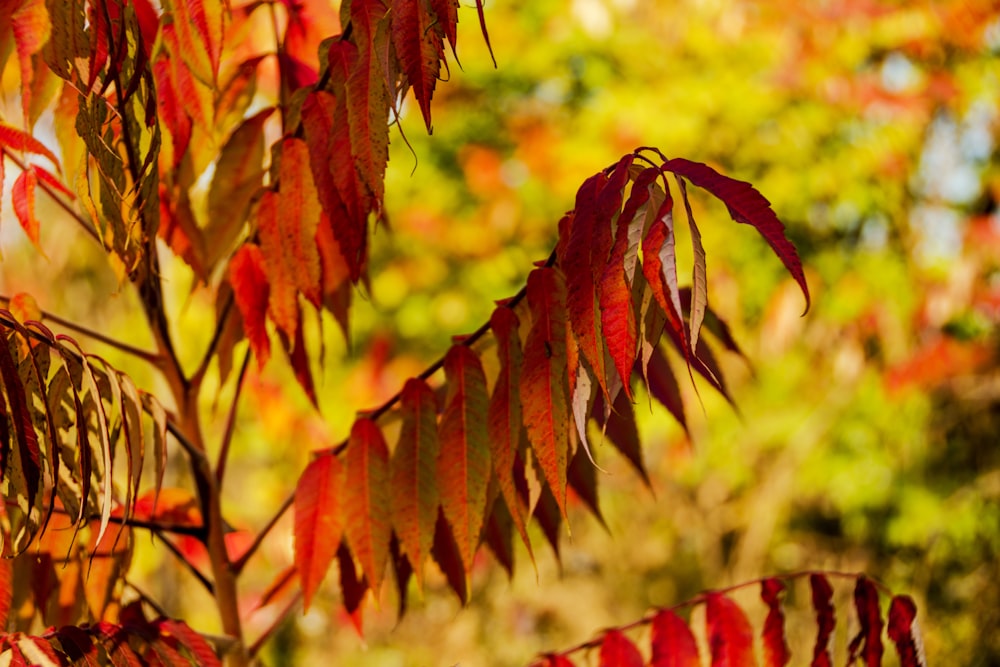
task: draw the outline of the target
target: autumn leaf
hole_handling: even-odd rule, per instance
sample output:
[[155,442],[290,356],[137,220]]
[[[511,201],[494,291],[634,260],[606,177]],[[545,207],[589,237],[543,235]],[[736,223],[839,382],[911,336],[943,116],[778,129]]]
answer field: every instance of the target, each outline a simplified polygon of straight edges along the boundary
[[17,8],[10,15],[10,24],[20,64],[22,109],[25,121],[31,117],[32,93],[35,68],[32,57],[39,52],[51,36],[52,24],[45,0],[23,0]]
[[861,656],[864,660],[867,667],[880,667],[882,659],[883,649],[881,638],[883,627],[881,616],[878,592],[871,580],[862,575],[857,578],[854,594],[854,598],[860,629],[858,633],[849,645],[850,661],[852,662],[858,648],[861,648]]
[[672,209],[673,203],[670,194],[666,193],[664,200],[658,209],[656,217],[642,244],[642,267],[644,276],[660,309],[666,316],[669,328],[682,343],[685,360],[690,358],[690,347],[683,323],[677,275],[674,224]]
[[6,148],[12,151],[37,154],[46,157],[53,165],[58,167],[59,162],[53,152],[31,134],[5,122],[0,122],[0,147]]
[[379,591],[388,555],[391,530],[391,508],[389,484],[389,452],[383,436],[377,425],[371,419],[361,418],[354,422],[346,451],[344,465],[345,484],[343,506],[345,531],[352,552],[359,562],[372,590]]
[[662,610],[656,614],[652,622],[652,653],[650,667],[700,667],[701,664],[696,641],[687,623],[671,610]]
[[811,663],[811,667],[832,667],[832,660],[829,647],[835,624],[834,609],[831,602],[833,593],[832,589],[826,577],[820,574],[811,574],[810,580],[812,604],[816,614],[817,628],[817,637],[814,647],[814,655]]
[[916,607],[912,599],[905,595],[897,595],[892,598],[889,609],[888,620],[888,636],[894,642],[900,661],[901,667],[924,667],[926,662],[916,623]]
[[555,268],[537,268],[529,275],[527,283],[527,297],[532,316],[532,325],[526,341],[520,387],[520,396],[529,440],[560,512],[565,516],[566,478],[569,444],[569,414],[566,375],[566,343],[565,284],[562,275]]
[[785,584],[778,579],[769,578],[762,581],[761,586],[761,598],[768,607],[768,614],[765,620],[762,636],[765,663],[766,667],[784,667],[790,660],[789,650],[784,634],[784,617],[781,607],[780,595],[785,589]]
[[437,464],[439,449],[435,395],[425,381],[410,377],[402,390],[400,408],[402,423],[399,439],[391,458],[391,494],[392,522],[403,552],[416,571],[418,581],[422,587],[422,565],[432,546],[439,503]]
[[430,105],[440,69],[440,63],[444,56],[441,36],[434,28],[435,17],[431,12],[428,0],[392,0],[392,40],[403,71],[409,85],[413,90],[418,102],[428,133],[432,129]]
[[266,314],[268,310],[270,287],[264,268],[265,262],[259,246],[248,243],[241,247],[229,262],[229,275],[235,301],[243,319],[244,327],[259,368],[263,368],[270,356],[270,343],[266,328]]
[[690,344],[691,348],[696,349],[702,325],[705,318],[707,306],[707,279],[706,256],[700,232],[695,220],[688,196],[685,181],[681,176],[675,176],[683,201],[691,237],[693,256],[692,283],[690,291],[689,326]]
[[320,206],[317,192],[309,166],[310,162],[309,150],[304,140],[292,138],[282,141],[279,170],[279,201],[281,236],[284,259],[294,279],[296,287],[318,308],[321,301],[321,281],[319,253],[314,243],[320,218]]
[[750,624],[741,608],[726,596],[715,593],[709,593],[706,602],[706,626],[713,667],[754,667],[756,663],[753,651],[753,633]]
[[606,633],[601,643],[599,661],[600,667],[643,667],[644,662],[640,652],[633,642],[617,629]]
[[457,344],[451,347],[444,360],[448,394],[440,424],[440,451],[438,461],[438,481],[442,511],[451,528],[465,571],[470,571],[485,517],[488,485],[491,471],[490,448],[487,429],[488,415],[488,400],[485,377],[479,357],[465,345]]
[[294,229],[296,221],[284,218],[280,213],[280,196],[276,193],[267,189],[259,202],[255,218],[259,231],[261,255],[269,288],[268,311],[275,324],[290,338],[294,338],[299,320],[298,294],[294,253],[296,230]]
[[724,203],[735,221],[753,226],[758,230],[775,252],[799,286],[806,301],[806,311],[810,303],[809,292],[802,266],[795,247],[785,236],[784,227],[772,209],[769,201],[748,183],[722,175],[706,165],[681,158],[675,158],[664,163],[662,169],[687,178],[691,183],[708,191]]
[[12,203],[17,218],[26,235],[36,248],[41,252],[39,236],[39,222],[35,214],[35,195],[38,178],[34,166],[30,166],[22,172],[14,182],[12,190]]
[[311,461],[300,478],[295,490],[294,511],[295,564],[302,583],[304,609],[308,609],[313,596],[326,575],[340,542],[343,531],[343,519],[341,513],[344,490],[343,467],[336,456],[324,454]]

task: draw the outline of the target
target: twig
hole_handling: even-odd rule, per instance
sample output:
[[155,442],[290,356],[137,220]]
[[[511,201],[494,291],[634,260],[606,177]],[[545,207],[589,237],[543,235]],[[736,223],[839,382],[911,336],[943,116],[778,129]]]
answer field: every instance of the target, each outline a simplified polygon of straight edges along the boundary
[[294,493],[292,493],[284,501],[276,513],[271,519],[257,535],[254,541],[239,559],[232,564],[232,568],[235,573],[240,573],[248,561],[260,546],[267,535],[294,503]]
[[299,589],[285,608],[279,613],[272,623],[254,642],[248,649],[249,656],[253,658],[264,644],[288,618],[302,600],[303,596],[303,592]]
[[211,340],[197,369],[190,378],[190,382],[198,386],[206,373],[215,354],[229,319],[233,312],[234,296],[230,293],[224,305],[219,317]]
[[224,433],[222,439],[216,465],[216,477],[218,485],[221,491],[230,445],[234,434],[235,424],[240,396],[251,355],[249,348],[246,353],[236,382],[235,391],[228,414]]
[[192,574],[201,583],[208,593],[214,597],[215,594],[214,585],[170,540],[165,537],[158,531],[154,529],[151,533],[158,538],[168,549]]
[[146,593],[131,581],[125,578],[124,583],[136,593],[140,599],[154,609],[156,613],[163,617],[169,617],[169,615],[164,608],[159,605],[151,596]]
[[[103,248],[104,244],[99,234],[92,224],[69,203],[63,197],[59,196],[53,188],[46,181],[39,179],[38,184],[42,189],[56,204],[70,215],[81,227],[90,236]],[[17,167],[23,171],[27,171],[29,165],[15,154],[6,146],[0,146],[0,152],[4,156],[8,157]]]

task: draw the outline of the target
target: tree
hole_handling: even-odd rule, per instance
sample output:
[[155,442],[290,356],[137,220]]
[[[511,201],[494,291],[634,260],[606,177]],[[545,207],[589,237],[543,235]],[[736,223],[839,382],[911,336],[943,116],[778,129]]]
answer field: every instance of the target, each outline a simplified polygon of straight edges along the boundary
[[[307,315],[325,307],[346,332],[353,286],[366,277],[369,221],[381,217],[388,127],[410,87],[429,130],[432,98],[448,42],[454,50],[456,6],[448,2],[354,2],[343,6],[338,38],[317,44],[322,22],[310,5],[258,4],[231,13],[210,3],[179,2],[159,14],[147,3],[93,3],[52,11],[37,2],[9,7],[9,38],[20,68],[22,123],[3,125],[4,152],[19,169],[12,192],[16,215],[33,243],[39,241],[36,191],[53,195],[105,250],[121,281],[133,284],[156,346],[155,354],[111,342],[162,371],[169,393],[169,411],[116,368],[36,323],[47,316],[20,297],[5,322],[9,350],[0,350],[5,396],[4,449],[9,529],[4,542],[13,555],[46,538],[48,555],[75,548],[54,542],[54,521],[82,530],[93,545],[76,550],[79,570],[89,569],[87,609],[60,624],[102,619],[112,625],[57,633],[61,651],[99,652],[92,639],[107,643],[128,632],[171,663],[178,648],[206,661],[205,645],[176,621],[145,621],[141,604],[115,609],[132,532],[143,530],[193,536],[208,548],[214,593],[234,664],[246,658],[235,580],[258,543],[238,557],[228,553],[221,491],[233,429],[223,428],[217,463],[208,459],[203,396],[212,363],[224,383],[233,348],[244,335],[260,368],[269,360],[272,341],[280,345],[306,395],[315,402]],[[596,495],[586,424],[593,418],[642,472],[642,458],[627,431],[633,371],[666,406],[677,408],[677,382],[657,343],[663,330],[686,370],[725,394],[722,377],[702,338],[709,334],[732,346],[725,326],[708,310],[705,258],[686,187],[694,184],[721,199],[735,220],[756,226],[809,298],[800,261],[765,199],[749,186],[703,165],[641,149],[585,181],[562,224],[559,245],[481,330],[456,342],[440,362],[404,384],[398,396],[355,421],[348,442],[318,453],[299,481],[294,501],[297,525],[296,570],[306,605],[336,556],[347,608],[354,612],[367,588],[379,590],[387,566],[404,583],[430,557],[440,564],[461,597],[468,593],[467,575],[481,539],[499,554],[533,515],[555,542],[571,489],[585,500]],[[186,263],[198,281],[218,294],[219,314],[204,354],[192,367],[166,313],[157,236]],[[170,498],[145,495],[140,485],[146,441],[152,443],[157,481],[163,477],[168,440],[185,451],[197,495]],[[287,16],[274,56],[238,48],[241,29],[264,13]],[[672,213],[682,201],[694,250],[692,288],[679,287]],[[62,161],[31,133],[35,123],[54,95]],[[251,107],[260,69],[277,63],[277,84],[268,108]],[[712,618],[737,616],[725,597],[705,597]],[[383,417],[401,419],[399,438],[385,438]],[[250,356],[234,376],[233,416]],[[46,596],[9,586],[17,595],[31,596],[43,616]],[[426,382],[443,366],[446,380],[437,392]],[[870,588],[859,580],[859,598],[871,608]],[[98,556],[113,564],[100,585]],[[608,633],[603,643],[620,647],[620,635]],[[274,136],[268,168],[264,138]],[[196,182],[211,175],[206,195]]]

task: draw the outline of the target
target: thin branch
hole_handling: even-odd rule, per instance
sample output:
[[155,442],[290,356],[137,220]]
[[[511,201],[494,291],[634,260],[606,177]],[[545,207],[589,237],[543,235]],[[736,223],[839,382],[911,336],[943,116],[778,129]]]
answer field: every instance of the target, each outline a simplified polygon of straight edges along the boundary
[[[204,526],[195,526],[170,522],[162,522],[139,519],[132,517],[111,516],[107,518],[110,523],[148,530],[179,535],[195,537],[202,541],[205,531]],[[70,512],[62,507],[51,507],[51,513],[70,516]],[[91,514],[86,521],[97,521],[101,519],[101,514]]]
[[285,608],[278,614],[272,623],[254,642],[248,649],[249,657],[254,658],[261,648],[266,642],[280,627],[288,618],[301,602],[303,598],[303,592],[299,589]]
[[190,378],[190,382],[196,386],[199,386],[210,365],[211,362],[214,357],[229,319],[233,313],[234,297],[232,293],[230,293],[224,305],[219,317],[211,340],[197,369]]
[[[99,234],[92,224],[68,202],[54,190],[52,186],[43,180],[39,179],[38,184],[45,193],[61,208],[68,213],[81,228],[99,244],[104,248],[104,244]],[[15,154],[7,146],[0,146],[1,160],[3,155],[7,157],[22,171],[27,171],[29,165]]]
[[156,613],[163,617],[168,617],[170,616],[163,607],[158,604],[153,598],[128,579],[124,579],[125,585],[132,589],[137,594],[141,600],[153,608]]
[[[43,322],[52,322],[64,328],[100,342],[159,367],[162,360],[158,354],[139,348],[112,338],[100,332],[70,321],[45,310],[41,310],[41,317]],[[0,295],[0,304],[10,305],[11,297],[4,295]]]
[[292,493],[284,501],[276,513],[260,532],[258,533],[253,542],[240,558],[232,564],[232,568],[235,573],[239,574],[249,560],[260,546],[266,537],[282,517],[292,506],[294,502],[294,493]]
[[165,537],[157,530],[153,530],[152,534],[158,538],[168,549],[192,574],[202,585],[210,595],[215,596],[214,584],[192,563],[188,559],[170,540]]
[[216,475],[217,483],[221,491],[230,445],[234,434],[236,419],[240,397],[251,355],[249,348],[246,353],[236,382],[235,391],[229,411],[216,465]]

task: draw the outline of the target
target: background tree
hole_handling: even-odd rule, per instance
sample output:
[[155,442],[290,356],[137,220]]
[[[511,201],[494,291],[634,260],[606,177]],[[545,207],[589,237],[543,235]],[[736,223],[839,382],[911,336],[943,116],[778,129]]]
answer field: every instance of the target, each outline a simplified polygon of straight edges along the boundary
[[[95,259],[109,249],[113,273],[88,297],[79,280],[31,279],[32,266],[19,267],[17,255],[9,260],[8,293],[32,291],[45,306],[96,331],[128,331],[131,346],[150,345],[156,353],[118,345],[99,349],[113,368],[127,369],[138,387],[156,388],[159,381],[148,368],[136,367],[133,357],[152,359],[165,379],[154,394],[173,397],[169,418],[94,357],[81,365],[68,340],[53,346],[42,328],[30,347],[20,330],[9,330],[12,359],[27,361],[26,350],[51,355],[46,396],[67,397],[63,405],[49,401],[51,425],[33,401],[25,403],[44,442],[46,431],[58,439],[90,435],[94,454],[85,476],[83,454],[37,468],[36,489],[46,488],[59,469],[74,483],[58,494],[70,519],[94,519],[92,533],[104,533],[105,540],[92,560],[87,530],[77,537],[79,561],[75,572],[34,565],[31,579],[17,573],[14,582],[43,581],[49,571],[59,573],[65,596],[81,570],[89,568],[87,607],[71,609],[36,600],[55,600],[54,587],[20,588],[15,608],[20,609],[27,628],[49,613],[41,627],[86,620],[107,602],[102,585],[114,603],[104,613],[133,629],[146,626],[115,608],[119,589],[95,582],[95,562],[122,566],[126,551],[113,539],[118,520],[156,523],[154,532],[172,531],[164,543],[183,555],[183,561],[210,572],[222,617],[222,633],[238,637],[246,629],[249,642],[280,627],[276,651],[294,637],[294,626],[272,624],[270,603],[298,589],[283,570],[291,559],[267,517],[253,514],[247,503],[229,507],[226,516],[234,526],[266,526],[271,537],[258,550],[248,532],[232,531],[221,519],[222,500],[242,498],[251,487],[265,508],[277,508],[316,446],[338,451],[357,410],[382,404],[449,345],[440,331],[470,331],[491,318],[490,300],[518,292],[532,261],[547,256],[555,240],[555,223],[595,166],[612,163],[639,142],[668,146],[673,153],[726,165],[725,171],[751,177],[772,199],[781,193],[795,193],[776,207],[789,219],[813,222],[820,231],[851,247],[862,240],[863,253],[853,253],[851,279],[858,293],[879,294],[865,285],[906,285],[924,273],[906,262],[928,248],[908,229],[922,201],[940,197],[929,190],[943,179],[929,178],[926,184],[908,183],[910,161],[929,153],[934,114],[965,114],[972,101],[989,97],[990,6],[872,12],[868,7],[845,7],[842,14],[770,15],[766,6],[685,7],[685,22],[667,20],[674,14],[652,8],[574,2],[569,17],[547,12],[544,2],[507,19],[490,10],[494,43],[529,54],[528,45],[541,31],[555,45],[556,65],[524,59],[526,75],[483,72],[488,53],[462,56],[468,70],[442,89],[450,98],[435,107],[437,133],[427,141],[415,128],[407,132],[422,159],[417,179],[390,174],[383,207],[380,172],[381,129],[395,113],[398,87],[412,81],[416,105],[402,119],[428,126],[435,71],[443,55],[451,20],[428,21],[428,6],[436,17],[450,16],[449,3],[394,3],[389,21],[383,3],[355,3],[342,9],[342,25],[320,6],[251,5],[235,11],[229,24],[209,3],[179,3],[157,18],[142,2],[122,8],[82,4],[75,14],[47,13],[42,2],[11,6],[8,71],[19,94],[6,117],[4,148],[11,161],[25,158],[25,148],[36,169],[17,170],[10,200],[29,235],[67,276],[94,275]],[[636,535],[615,542],[628,546],[609,561],[624,572],[649,572],[653,577],[631,578],[635,596],[616,595],[616,604],[632,600],[636,611],[620,608],[616,614],[593,619],[568,604],[583,627],[547,630],[544,609],[540,615],[529,607],[527,635],[537,644],[510,661],[529,655],[533,650],[568,646],[596,628],[638,617],[646,606],[668,604],[694,594],[698,589],[759,576],[764,570],[814,568],[819,562],[892,575],[867,554],[882,539],[884,560],[907,589],[914,576],[906,569],[928,562],[921,556],[900,556],[898,539],[920,548],[927,535],[943,535],[930,553],[944,570],[970,573],[963,586],[941,586],[951,594],[983,599],[991,559],[976,558],[977,548],[996,552],[979,510],[996,513],[989,472],[996,468],[987,450],[958,466],[959,472],[940,487],[924,484],[924,470],[940,470],[927,455],[933,442],[920,425],[933,414],[923,394],[903,398],[907,414],[914,414],[909,435],[899,435],[899,419],[880,417],[889,402],[877,378],[880,363],[897,366],[891,388],[916,381],[939,383],[898,363],[912,347],[907,321],[920,300],[900,302],[900,288],[885,291],[893,298],[887,315],[883,301],[859,308],[848,297],[834,298],[814,331],[797,332],[788,309],[800,310],[783,288],[769,306],[765,297],[778,281],[779,264],[761,253],[766,244],[728,242],[729,228],[705,224],[705,245],[714,282],[721,276],[727,287],[710,289],[712,307],[728,319],[746,341],[746,323],[765,315],[766,345],[749,355],[765,366],[756,366],[761,389],[739,399],[748,427],[740,427],[741,456],[731,456],[708,433],[736,441],[728,413],[715,404],[710,389],[701,391],[713,421],[709,432],[695,413],[682,418],[706,453],[690,459],[656,420],[640,421],[654,478],[678,480],[660,498],[686,532],[665,527],[654,534],[667,541],[635,549]],[[254,364],[233,365],[232,349],[241,335],[233,324],[238,310],[259,362],[271,348],[267,332],[286,353],[307,396],[313,371],[303,349],[325,349],[327,361],[345,345],[328,325],[316,330],[308,303],[322,302],[345,330],[350,294],[347,278],[359,278],[370,246],[371,291],[397,323],[374,331],[368,303],[355,304],[353,333],[356,349],[372,349],[354,368],[326,365],[315,397],[336,432],[320,426],[300,394],[275,381],[285,371],[274,361],[263,376],[254,372]],[[169,486],[154,504],[149,495],[134,505],[128,501],[141,493],[133,461],[118,461],[120,510],[107,502],[111,442],[123,459],[141,439],[131,416],[141,403],[150,408],[145,418],[149,442],[160,442],[161,427],[172,429],[171,443],[189,446],[191,468],[185,473],[184,458],[173,455],[163,469],[150,464],[146,479],[163,474]],[[933,316],[919,324],[928,336],[941,326],[975,341],[971,352],[950,342],[928,349],[934,355],[967,355],[970,369],[989,368],[989,311],[968,291],[952,296],[945,309],[938,298]],[[101,251],[87,257],[80,243],[61,245],[64,226],[35,223],[49,203],[41,194],[33,202],[31,193],[61,184],[81,195],[82,230],[96,221]],[[147,540],[135,540],[130,591],[163,586],[154,596],[175,617],[185,601],[194,610],[183,614],[193,627],[211,628],[216,619],[197,611],[201,593],[185,588],[184,600],[171,599],[184,572],[156,576],[148,585],[139,582],[152,567]],[[458,548],[462,566],[450,565],[438,546],[433,561],[443,562],[443,581],[430,565],[423,585],[430,601],[436,588],[448,580],[458,591],[482,590],[485,600],[508,598],[488,593],[495,568],[476,569],[469,550]],[[35,500],[37,511],[8,502],[11,537],[15,549],[47,517],[45,495],[31,492],[32,476],[8,482],[8,498]],[[57,99],[53,127],[65,176],[62,179],[25,132],[42,114],[48,100]],[[247,562],[238,554],[251,543],[255,567],[246,569],[242,585],[260,591],[263,610],[239,609],[225,561]],[[810,279],[837,285],[848,265],[831,250],[830,237],[814,247],[825,248],[806,264],[826,273]],[[356,563],[361,572],[382,576],[366,552],[358,547],[367,537],[346,533],[354,558],[340,551],[341,578]],[[834,379],[837,399],[802,405],[803,388],[815,379],[815,368]],[[620,531],[625,524],[641,525],[634,502],[608,501],[606,495],[602,516]],[[868,182],[858,165],[869,165],[884,190],[871,200],[862,190],[844,192],[841,164],[851,165],[851,184]],[[369,246],[364,231],[368,216],[391,213],[395,235]],[[12,417],[5,441],[16,444],[14,469],[31,470],[31,448]],[[571,226],[563,241],[569,246],[551,257],[578,289],[582,284],[566,264],[580,263]],[[430,398],[417,382],[404,391],[400,414],[405,425],[418,421],[411,411]],[[854,467],[862,461],[874,487],[885,488],[886,473],[900,492],[871,497],[867,487],[845,494],[860,477]],[[975,183],[987,182],[992,152],[959,158]],[[41,552],[56,556],[70,552],[69,531],[52,530],[62,514],[52,514],[44,539],[62,538]],[[665,77],[678,86],[663,86],[663,65],[643,71],[637,52],[671,54],[665,62],[680,64]],[[959,523],[924,525],[928,506],[971,519],[964,530]],[[102,323],[94,303],[130,280],[140,289],[123,291]],[[467,373],[474,357],[495,354],[473,345],[473,356],[458,349],[444,366]],[[680,378],[686,373],[685,340],[693,351],[697,328],[691,318],[680,327]],[[995,133],[995,114],[975,112],[968,123],[974,137]],[[651,115],[647,134],[635,131],[646,122],[638,109],[661,109],[665,94],[677,121],[664,126],[661,114]],[[961,622],[949,641],[989,656],[989,637],[961,639]],[[387,82],[382,88],[372,60],[365,60],[366,44],[400,68],[380,71]],[[581,129],[588,124],[620,143],[609,150],[587,141]],[[501,253],[502,243],[483,243],[482,220],[497,231],[496,239],[517,239],[516,248]],[[391,448],[397,442],[397,410],[387,411],[380,422]],[[17,298],[12,308],[18,320],[40,319],[29,300]],[[699,220],[726,216],[692,195],[692,207]],[[304,480],[330,473],[336,459],[321,455]],[[786,406],[786,421],[762,418],[769,399]],[[136,312],[145,312],[153,336],[148,341],[130,333],[137,330]],[[601,553],[575,544],[584,540],[588,523],[574,522],[574,553]],[[627,30],[630,25],[650,26],[656,44],[643,51],[643,37]],[[156,257],[150,231],[158,231],[175,254]],[[798,333],[820,354],[817,361],[799,348],[785,347]],[[38,400],[29,378],[41,373],[20,364],[25,396]],[[64,305],[47,285],[73,285],[86,299],[70,293]],[[600,477],[602,488],[636,484],[623,474]],[[475,637],[464,624],[478,622],[472,613],[452,625],[455,636]],[[446,243],[456,260],[445,263],[425,246]],[[337,33],[345,35],[318,52],[329,55],[325,63],[315,60],[320,38]],[[730,393],[745,384],[745,368],[730,368]],[[272,466],[254,466],[259,461],[273,462],[274,452],[288,465],[287,473],[274,475]],[[842,470],[839,477],[819,476],[830,492],[815,492],[818,477],[809,470]],[[396,357],[387,366],[388,350],[404,343],[417,357]],[[860,152],[878,159],[857,160],[859,137],[876,143],[877,150]],[[809,251],[810,224],[795,225],[796,240]],[[207,444],[217,475],[208,474],[197,451]],[[591,566],[573,566],[566,584],[577,584]],[[614,113],[613,95],[631,101],[629,114]],[[750,470],[782,484],[747,484]],[[412,162],[403,152],[390,163],[408,174]],[[874,253],[899,236],[901,254]],[[812,525],[829,534],[829,547],[815,544]],[[593,371],[602,360],[584,350],[584,367]],[[5,375],[7,412],[19,415]],[[771,170],[763,171],[753,160],[760,146]],[[679,94],[714,89],[733,98]],[[664,284],[664,312],[670,313],[672,283]],[[370,441],[374,431],[360,424],[356,440]],[[268,177],[265,144],[277,146]],[[370,113],[349,102],[361,90]],[[453,177],[450,185],[432,186],[437,173]],[[655,469],[662,461],[681,466],[680,473]],[[635,569],[630,554],[654,553]],[[513,650],[518,632],[498,633]],[[482,101],[497,98],[503,120]],[[452,406],[463,391],[434,399]],[[788,160],[772,160],[769,152],[779,145]],[[491,390],[497,362],[485,362]],[[933,230],[942,213],[938,206],[925,229]],[[678,224],[678,249],[691,243]],[[311,611],[301,629],[316,628],[316,615]],[[617,69],[639,65],[632,75],[615,77]],[[418,204],[392,204],[393,192]],[[222,496],[211,479],[229,479]],[[975,604],[961,605],[967,618],[975,618]],[[814,130],[821,136],[823,149],[811,148]],[[857,424],[843,435],[830,424]],[[329,239],[349,250],[337,258]],[[628,90],[615,81],[636,82],[644,88]],[[604,394],[601,381],[592,382],[591,395]],[[680,253],[682,277],[693,268]],[[606,469],[618,459],[597,453]],[[830,358],[831,340],[846,351]],[[330,174],[323,158],[339,155]],[[720,71],[722,84],[705,87],[716,78],[707,73]],[[578,336],[579,307],[569,328]],[[677,383],[688,405],[698,401]],[[410,627],[426,628],[427,612]],[[862,272],[853,266],[858,257],[869,263]],[[727,48],[709,47],[720,34]],[[360,608],[345,599],[357,622]],[[364,127],[361,138],[342,129]],[[601,34],[611,20],[620,30]],[[379,620],[368,636],[378,642]],[[973,272],[988,271],[988,256]],[[581,606],[595,609],[615,608],[605,603]],[[685,536],[693,523],[701,537]],[[859,44],[859,35],[872,36],[871,44]],[[307,225],[311,219],[320,233],[312,236]],[[954,561],[977,564],[963,571]],[[677,578],[663,576],[666,562]],[[472,586],[460,572],[471,568]],[[728,229],[713,240],[712,228]],[[989,252],[986,243],[977,243],[977,252]],[[970,489],[956,498],[949,489]],[[24,606],[25,597],[35,596],[34,606]],[[829,170],[816,156],[830,157]],[[637,406],[646,404],[638,386]],[[651,92],[656,100],[638,105]],[[226,283],[237,286],[234,300]]]

